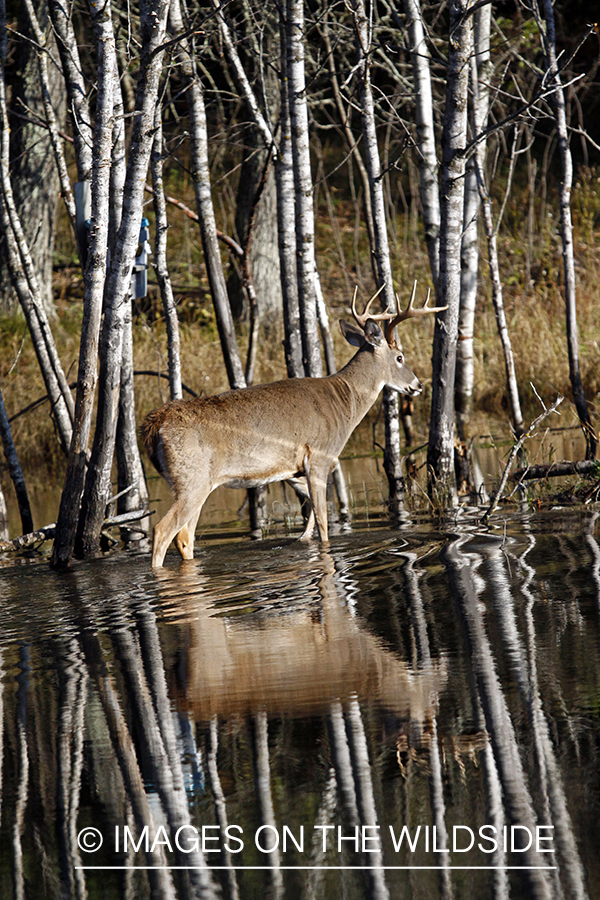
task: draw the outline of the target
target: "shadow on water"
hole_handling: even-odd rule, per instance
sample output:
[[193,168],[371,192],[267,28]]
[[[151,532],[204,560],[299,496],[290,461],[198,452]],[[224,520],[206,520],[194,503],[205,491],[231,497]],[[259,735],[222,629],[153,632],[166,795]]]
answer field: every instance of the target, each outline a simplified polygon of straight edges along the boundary
[[77,565],[64,576],[37,565],[2,569],[0,888],[6,898],[350,898],[591,898],[599,895],[600,765],[600,556],[597,513],[516,517],[498,539],[464,523],[446,531],[404,522],[402,530],[379,528],[335,537],[328,551],[286,540],[255,543],[209,542],[199,559],[153,574],[146,555],[125,555]]

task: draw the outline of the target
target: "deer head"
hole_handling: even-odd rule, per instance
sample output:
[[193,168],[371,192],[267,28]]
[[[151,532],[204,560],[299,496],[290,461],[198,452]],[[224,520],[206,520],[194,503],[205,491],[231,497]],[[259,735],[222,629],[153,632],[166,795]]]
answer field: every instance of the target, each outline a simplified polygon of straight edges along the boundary
[[[421,309],[415,309],[414,304],[417,283],[415,280],[408,307],[403,312],[400,308],[400,302],[396,294],[396,311],[387,310],[381,313],[371,313],[371,306],[386,285],[382,285],[367,302],[364,313],[359,314],[356,307],[357,289],[355,291],[352,303],[352,313],[359,328],[340,320],[340,327],[345,338],[352,345],[376,354],[382,374],[382,381],[385,385],[402,393],[413,396],[421,392],[423,386],[405,362],[402,347],[395,332],[396,326],[407,319],[443,311],[447,307],[428,307],[430,292],[428,292],[425,304]],[[383,330],[379,323],[385,323]]]

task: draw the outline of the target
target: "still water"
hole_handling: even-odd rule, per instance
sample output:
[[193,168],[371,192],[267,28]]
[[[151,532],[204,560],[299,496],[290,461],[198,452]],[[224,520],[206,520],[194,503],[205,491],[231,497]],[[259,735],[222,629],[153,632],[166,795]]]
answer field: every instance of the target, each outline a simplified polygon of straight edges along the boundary
[[467,518],[435,525],[414,515],[395,530],[378,520],[333,537],[328,551],[281,536],[257,542],[217,537],[199,543],[196,560],[184,564],[170,552],[164,572],[152,573],[147,552],[119,552],[100,560],[77,563],[68,574],[51,573],[44,562],[11,561],[0,570],[2,764],[0,854],[1,898],[358,898],[598,898],[600,891],[600,516],[586,510],[516,515],[495,532],[485,532]]

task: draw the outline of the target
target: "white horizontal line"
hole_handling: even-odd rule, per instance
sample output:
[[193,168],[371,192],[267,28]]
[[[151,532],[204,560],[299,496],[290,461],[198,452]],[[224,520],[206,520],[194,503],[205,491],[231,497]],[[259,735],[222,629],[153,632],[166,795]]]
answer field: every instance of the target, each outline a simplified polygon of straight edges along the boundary
[[336,866],[332,865],[320,866],[197,866],[145,866],[141,865],[127,866],[74,866],[79,870],[208,870],[214,871],[241,870],[272,870],[276,871],[291,870],[437,870],[442,868],[446,870],[483,870],[487,871],[502,870],[555,870],[557,866],[461,866],[457,865],[441,866]]

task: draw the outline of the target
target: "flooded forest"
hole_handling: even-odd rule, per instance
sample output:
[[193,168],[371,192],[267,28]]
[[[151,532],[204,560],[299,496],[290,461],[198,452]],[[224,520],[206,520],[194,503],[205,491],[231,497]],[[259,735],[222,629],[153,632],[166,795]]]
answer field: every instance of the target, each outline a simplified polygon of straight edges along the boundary
[[600,892],[600,464],[597,459],[600,415],[600,201],[599,30],[581,0],[292,0],[261,4],[251,0],[99,0],[0,0],[0,573],[0,889],[13,900],[193,900],[323,900],[334,897],[381,900],[593,900]]

